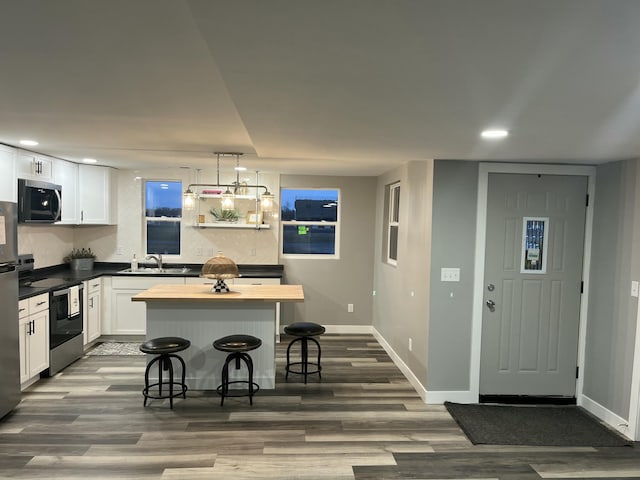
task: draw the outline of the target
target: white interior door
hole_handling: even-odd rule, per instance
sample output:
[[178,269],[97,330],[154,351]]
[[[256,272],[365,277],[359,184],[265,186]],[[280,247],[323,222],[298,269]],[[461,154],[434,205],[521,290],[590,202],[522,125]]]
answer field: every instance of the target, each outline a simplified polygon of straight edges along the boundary
[[571,397],[575,395],[587,186],[587,176],[512,174],[490,173],[488,181],[485,268],[479,393],[485,395],[552,396]]

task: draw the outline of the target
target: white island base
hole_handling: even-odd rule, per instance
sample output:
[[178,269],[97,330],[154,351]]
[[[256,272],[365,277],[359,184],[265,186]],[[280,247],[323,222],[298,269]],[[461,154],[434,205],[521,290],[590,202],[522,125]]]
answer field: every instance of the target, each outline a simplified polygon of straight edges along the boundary
[[[192,346],[178,353],[186,363],[186,382],[189,390],[214,390],[221,382],[221,371],[228,353],[216,350],[213,346],[214,340],[228,335],[239,334],[252,335],[261,339],[263,344],[257,349],[247,353],[252,357],[254,368],[254,381],[263,389],[275,389],[275,321],[276,307],[275,303],[261,304],[231,304],[219,305],[202,304],[190,305],[163,303],[147,304],[147,339],[175,336],[190,340]],[[230,365],[230,379],[246,380],[246,369],[243,362],[241,370],[236,371],[234,364]],[[152,376],[157,377],[157,373],[152,371]]]
[[[237,334],[252,335],[262,340],[262,345],[257,349],[247,352],[253,360],[255,382],[263,389],[275,389],[276,302],[300,302],[305,301],[301,285],[236,285],[230,293],[212,293],[210,286],[196,285],[158,285],[136,295],[131,300],[146,302],[146,339],[165,337],[181,337],[191,342],[191,347],[178,353],[186,363],[186,382],[189,390],[214,390],[220,385],[222,368],[228,353],[216,350],[213,346],[214,341],[225,336]],[[237,372],[234,365],[230,365],[230,380],[246,380],[248,375],[243,363]],[[157,369],[149,373],[157,379]],[[180,374],[179,368],[174,367],[175,374]]]

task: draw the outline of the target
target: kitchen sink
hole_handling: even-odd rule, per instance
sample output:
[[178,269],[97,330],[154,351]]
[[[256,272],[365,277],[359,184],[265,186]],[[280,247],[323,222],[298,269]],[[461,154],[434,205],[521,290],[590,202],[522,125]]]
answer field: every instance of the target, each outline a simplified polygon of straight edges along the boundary
[[191,272],[191,269],[186,267],[172,268],[164,268],[140,267],[136,271],[132,271],[131,268],[119,271],[118,273],[125,274],[154,274],[158,275],[165,274],[169,275],[184,274]]

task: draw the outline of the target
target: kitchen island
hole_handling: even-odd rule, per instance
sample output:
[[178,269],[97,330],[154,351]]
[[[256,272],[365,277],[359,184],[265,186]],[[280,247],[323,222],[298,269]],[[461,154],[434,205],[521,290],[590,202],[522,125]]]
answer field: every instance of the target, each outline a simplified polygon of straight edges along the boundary
[[[191,340],[191,347],[180,353],[186,364],[186,383],[191,390],[214,390],[221,382],[221,371],[227,354],[213,349],[213,341],[226,335],[245,334],[256,336],[262,340],[262,347],[250,352],[254,365],[254,380],[263,389],[275,389],[276,302],[304,302],[302,285],[233,285],[230,293],[212,293],[210,285],[157,285],[132,297],[132,301],[146,302],[146,339],[175,336]],[[236,371],[232,370],[229,377],[234,381]],[[239,380],[246,375],[246,371],[240,370]]]

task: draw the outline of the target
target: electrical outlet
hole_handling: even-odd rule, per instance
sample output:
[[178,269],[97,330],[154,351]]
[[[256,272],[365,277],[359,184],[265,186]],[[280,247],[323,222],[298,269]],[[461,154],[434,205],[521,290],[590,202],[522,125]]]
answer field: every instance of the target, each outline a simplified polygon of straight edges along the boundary
[[632,281],[631,284],[631,296],[635,297],[639,297],[639,282],[637,281]]
[[460,282],[460,268],[441,268],[441,282]]
[[203,256],[203,248],[201,247],[197,247],[196,250],[196,256],[201,257]]
[[348,304],[347,309],[348,309],[348,313],[353,313],[354,311],[354,304]]
[[250,250],[250,256],[256,256],[256,249],[254,248]]
[[408,344],[408,348],[411,353],[412,349],[412,339],[410,336]]

